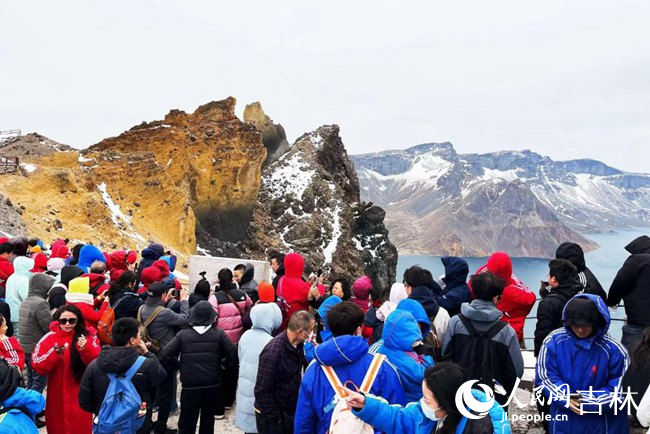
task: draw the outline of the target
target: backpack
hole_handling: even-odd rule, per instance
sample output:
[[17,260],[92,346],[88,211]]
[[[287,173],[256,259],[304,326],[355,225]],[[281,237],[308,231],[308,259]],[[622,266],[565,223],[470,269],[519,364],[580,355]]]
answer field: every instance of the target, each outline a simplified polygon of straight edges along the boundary
[[[332,367],[323,365],[321,367],[335,392],[334,402],[335,404],[332,414],[329,427],[328,434],[374,434],[374,428],[353,414],[345,399],[348,393],[344,391],[340,381]],[[352,381],[346,381],[345,385],[352,384],[357,391],[365,394],[369,392],[379,372],[381,365],[385,359],[385,355],[375,354],[367,372],[362,382],[361,387],[357,389]]]
[[160,342],[156,339],[152,338],[148,332],[148,327],[155,319],[158,315],[164,308],[164,306],[160,306],[156,307],[146,321],[142,324],[142,311],[145,305],[142,305],[138,310],[137,316],[137,320],[141,323],[140,330],[141,337],[147,346],[149,350],[156,354],[161,350],[161,346]]
[[93,434],[107,434],[134,433],[144,424],[146,412],[141,411],[142,403],[141,399],[131,380],[147,359],[143,356],[139,356],[123,376],[118,376],[113,373],[106,373],[110,380],[105,396],[93,425]]
[[505,327],[509,325],[505,322],[499,320],[486,331],[478,331],[469,319],[460,313],[458,317],[470,335],[457,334],[453,336],[448,348],[445,352],[444,360],[451,361],[458,364],[468,372],[470,379],[476,380],[492,388],[495,393],[495,400],[504,405],[513,388],[517,377],[515,369],[509,353],[509,347],[492,339]]
[[126,294],[117,301],[113,307],[107,306],[100,318],[97,325],[97,334],[100,341],[103,345],[113,345],[113,343],[111,335],[112,327],[115,321],[115,310],[117,307],[128,294]]

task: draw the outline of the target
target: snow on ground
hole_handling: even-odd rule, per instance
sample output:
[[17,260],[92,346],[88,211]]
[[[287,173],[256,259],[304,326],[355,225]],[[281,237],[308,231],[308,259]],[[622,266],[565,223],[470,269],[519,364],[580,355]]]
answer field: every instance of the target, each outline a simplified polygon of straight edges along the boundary
[[332,237],[329,243],[323,248],[323,252],[325,259],[325,264],[330,264],[332,261],[333,255],[336,250],[340,236],[341,236],[342,232],[340,217],[341,209],[338,203],[332,212]]
[[484,173],[482,177],[483,180],[503,180],[511,182],[516,180],[520,177],[518,175],[519,169],[513,169],[505,171],[497,170],[499,169],[494,169],[484,168]]
[[301,199],[304,192],[309,185],[316,172],[307,165],[298,151],[286,159],[282,159],[275,163],[269,175],[264,176],[263,184],[269,188],[273,195],[277,196],[293,194],[297,201]]
[[321,149],[319,148],[323,145],[324,141],[322,137],[319,133],[315,132],[312,132],[309,137],[309,138],[316,149]]
[[96,159],[94,158],[86,158],[84,157],[80,154],[78,157],[78,162],[81,163],[96,161]]
[[212,256],[210,252],[208,250],[201,247],[197,244],[196,248],[197,252],[205,256]]
[[423,154],[418,156],[409,169],[402,173],[390,175],[383,175],[368,168],[360,169],[366,172],[368,177],[376,179],[377,188],[382,192],[392,185],[398,185],[402,188],[408,188],[414,186],[419,188],[436,187],[438,179],[445,175],[453,166],[453,163],[439,156],[428,154]]
[[[97,186],[102,195],[102,198],[111,212],[111,217],[113,222],[117,228],[119,230],[129,237],[138,241],[145,243],[147,242],[136,230],[132,225],[129,217],[124,214],[120,209],[119,205],[115,204],[106,189],[106,184],[103,182]],[[129,232],[120,228],[123,226],[130,230]]]
[[23,163],[21,163],[20,166],[21,167],[27,172],[30,173],[34,172],[37,168],[37,166],[33,164]]

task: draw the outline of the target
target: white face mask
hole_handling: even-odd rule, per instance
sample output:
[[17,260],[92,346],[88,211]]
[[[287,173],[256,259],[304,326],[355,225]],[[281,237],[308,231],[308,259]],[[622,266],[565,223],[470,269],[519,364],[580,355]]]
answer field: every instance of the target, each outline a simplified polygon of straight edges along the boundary
[[441,407],[435,408],[437,409],[433,409],[425,403],[424,399],[423,397],[420,401],[420,405],[422,410],[425,417],[433,421],[437,421],[441,420],[435,415],[435,412],[441,409]]

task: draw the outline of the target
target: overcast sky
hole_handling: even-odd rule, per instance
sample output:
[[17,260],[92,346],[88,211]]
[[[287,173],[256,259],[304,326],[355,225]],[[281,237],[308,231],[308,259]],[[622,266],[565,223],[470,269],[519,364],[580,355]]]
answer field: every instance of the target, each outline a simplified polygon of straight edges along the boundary
[[81,149],[142,122],[160,119],[173,107],[190,112],[208,101],[236,96],[240,117],[246,103],[261,101],[267,114],[284,126],[291,141],[323,124],[337,123],[349,153],[362,153],[448,140],[462,153],[527,148],[556,159],[595,158],[627,171],[650,172],[650,1],[422,1],[190,1],[0,1],[0,130],[19,128],[25,133],[34,131]]

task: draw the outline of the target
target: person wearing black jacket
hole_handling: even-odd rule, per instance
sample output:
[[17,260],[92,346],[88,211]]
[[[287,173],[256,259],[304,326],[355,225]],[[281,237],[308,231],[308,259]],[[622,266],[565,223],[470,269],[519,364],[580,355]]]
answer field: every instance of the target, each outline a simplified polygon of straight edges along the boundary
[[115,320],[127,317],[136,319],[138,310],[144,303],[135,291],[136,287],[137,276],[135,272],[128,270],[123,272],[117,282],[112,282],[108,294],[110,302],[110,306],[114,311]]
[[110,382],[107,373],[124,374],[133,364],[140,354],[147,358],[131,381],[136,389],[142,402],[146,404],[146,418],[144,424],[137,432],[138,434],[149,433],[151,429],[151,423],[153,392],[156,386],[164,380],[166,372],[154,354],[148,351],[140,336],[139,329],[140,323],[134,318],[123,318],[116,321],[112,327],[112,336],[115,346],[111,347],[107,345],[102,348],[98,358],[90,363],[82,378],[79,393],[79,403],[82,409],[97,415],[103,401]]
[[584,256],[584,252],[580,245],[570,242],[563,242],[557,249],[555,255],[556,259],[565,259],[572,263],[577,268],[577,279],[584,289],[584,293],[593,294],[602,298],[605,303],[607,300],[607,294],[594,274],[586,265]]
[[224,331],[214,325],[217,315],[209,301],[200,301],[191,309],[188,321],[191,328],[181,330],[163,350],[160,355],[164,361],[171,364],[176,362],[180,354],[180,378],[182,386],[181,397],[181,408],[179,422],[179,433],[194,433],[200,416],[199,434],[212,434],[214,430],[214,423],[215,415],[221,419],[224,414],[224,407],[222,387],[222,372],[221,363],[224,358],[226,367],[232,367],[237,364],[237,348]]
[[67,265],[62,268],[60,275],[60,282],[51,287],[47,295],[47,299],[51,310],[54,310],[66,304],[65,296],[67,292],[69,283],[72,280],[84,274],[84,271],[80,268],[74,265]]
[[275,276],[272,282],[273,286],[277,293],[277,290],[280,279],[284,276],[285,272],[284,265],[284,259],[285,255],[278,252],[273,252],[269,258],[271,268],[275,274]]
[[646,327],[650,326],[650,237],[643,235],[630,242],[625,248],[631,254],[626,260],[616,276],[610,287],[607,301],[607,305],[611,307],[617,306],[623,299],[628,322],[623,326],[621,343],[632,353],[637,345],[643,340],[643,334]]
[[534,355],[537,357],[542,347],[543,340],[554,330],[563,327],[562,318],[563,309],[569,300],[577,294],[583,291],[583,286],[576,279],[577,269],[570,261],[563,259],[554,259],[549,262],[549,278],[548,285],[551,289],[549,294],[539,302],[537,313],[537,321],[534,336]]

